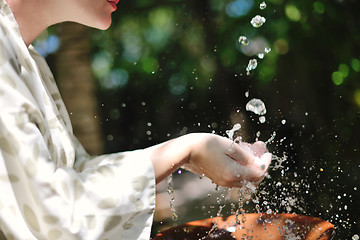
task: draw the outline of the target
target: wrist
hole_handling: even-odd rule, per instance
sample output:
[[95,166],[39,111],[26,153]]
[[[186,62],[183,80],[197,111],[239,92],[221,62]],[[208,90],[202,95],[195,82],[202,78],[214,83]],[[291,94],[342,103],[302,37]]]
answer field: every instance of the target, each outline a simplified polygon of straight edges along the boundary
[[177,169],[183,166],[188,164],[191,157],[192,149],[194,141],[194,137],[193,134],[189,134],[171,140],[161,144],[146,149],[146,151],[149,151],[150,157],[153,164],[155,173],[156,181],[158,183],[164,179],[173,172]]
[[207,138],[210,134],[206,133],[191,133],[180,137],[182,138],[183,146],[186,146],[185,147],[187,154],[181,165],[184,169],[188,170],[197,174],[201,175],[203,174],[203,170],[202,168],[198,166],[198,161],[201,156],[201,150],[204,146],[200,145],[205,143]]

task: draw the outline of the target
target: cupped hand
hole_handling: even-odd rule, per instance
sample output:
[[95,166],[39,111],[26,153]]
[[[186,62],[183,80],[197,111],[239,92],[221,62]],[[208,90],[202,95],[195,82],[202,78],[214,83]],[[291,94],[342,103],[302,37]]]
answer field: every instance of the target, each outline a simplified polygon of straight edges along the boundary
[[268,169],[271,161],[272,155],[267,151],[265,143],[259,141],[253,144],[243,143],[245,142],[236,143],[227,138],[213,134],[201,133],[188,134],[188,136],[193,143],[191,148],[189,157],[184,166],[184,168],[201,175],[205,175],[218,185],[229,187],[242,187],[245,181],[253,182],[256,185],[260,183]]

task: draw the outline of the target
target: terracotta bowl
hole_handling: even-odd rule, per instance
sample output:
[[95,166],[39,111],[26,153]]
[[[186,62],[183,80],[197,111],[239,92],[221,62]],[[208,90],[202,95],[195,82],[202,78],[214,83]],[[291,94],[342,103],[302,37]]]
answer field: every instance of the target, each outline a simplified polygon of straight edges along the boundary
[[318,218],[294,214],[265,214],[250,213],[237,216],[232,215],[228,217],[218,217],[195,221],[171,228],[160,233],[153,240],[203,240],[218,239],[261,240],[323,240],[332,239],[335,234],[335,227],[330,223]]

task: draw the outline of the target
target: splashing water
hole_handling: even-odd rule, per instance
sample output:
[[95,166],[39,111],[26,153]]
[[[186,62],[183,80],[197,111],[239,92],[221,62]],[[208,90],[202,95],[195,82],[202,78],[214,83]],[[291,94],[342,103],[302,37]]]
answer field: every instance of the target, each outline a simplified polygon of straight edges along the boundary
[[266,21],[267,20],[263,17],[259,15],[255,15],[257,16],[253,17],[250,23],[251,23],[253,27],[258,28],[262,26]]
[[[304,191],[307,193],[310,188],[310,184],[304,179],[300,179],[289,181],[287,173],[289,169],[286,165],[288,161],[288,157],[286,153],[278,154],[272,153],[272,162],[269,171],[275,174],[280,173],[282,178],[286,179],[286,181],[281,181],[274,179],[267,173],[263,181],[259,187],[250,184],[244,184],[244,187],[237,189],[237,202],[231,202],[231,213],[236,216],[236,224],[241,224],[245,219],[246,209],[253,209],[258,213],[266,213],[293,212],[295,211],[306,212],[301,206],[303,199],[299,192]],[[259,99],[253,98],[246,105],[246,110],[259,115],[259,122],[263,124],[266,120],[265,115],[267,111],[264,102]],[[241,124],[235,124],[231,130],[226,131],[228,138],[232,140],[234,144],[240,144],[241,136],[235,136],[236,132],[241,128]],[[293,226],[291,221],[286,223],[282,229],[278,229],[287,237],[284,239],[290,239],[295,240],[300,238],[291,232],[289,226]],[[263,17],[257,14],[250,22],[254,28],[260,28],[267,20]],[[268,140],[264,141],[266,145],[271,144],[276,144],[276,146],[283,144],[284,138],[276,141],[276,132],[274,131]],[[248,76],[251,70],[256,70],[258,63],[257,59],[250,59],[246,69]],[[263,59],[265,55],[271,52],[271,47],[265,47],[261,52],[257,54],[258,59]],[[248,39],[244,36],[240,36],[238,41],[244,46],[249,44]],[[225,205],[220,205],[218,198],[217,202],[220,206],[217,216],[220,216]],[[260,2],[260,10],[266,9],[267,5],[265,1]],[[352,240],[360,240],[358,235],[354,235]],[[281,122],[282,125],[287,124],[284,118]],[[260,136],[260,131],[258,131],[256,141]],[[246,97],[250,96],[248,91],[245,94]],[[299,177],[294,172],[294,178]],[[227,197],[224,202],[230,199]],[[248,239],[244,237],[243,239]]]
[[238,124],[235,124],[231,130],[227,130],[226,133],[227,134],[229,139],[232,140],[234,140],[234,136],[235,132],[239,130],[241,128],[241,124],[237,123]]
[[170,197],[170,209],[172,213],[172,219],[173,221],[177,221],[178,219],[178,215],[177,215],[175,207],[174,208],[175,195],[173,187],[173,181],[172,174],[170,174],[167,180],[167,184],[168,186],[167,191]]
[[[240,225],[242,223],[240,222],[245,222],[245,213],[244,206],[246,201],[253,198],[253,202],[254,201],[258,203],[259,202],[257,197],[256,196],[256,191],[257,189],[255,185],[249,182],[248,182],[241,188],[239,188],[237,193],[238,195],[238,206],[236,207],[236,205],[232,205],[232,211],[236,213],[235,214],[236,224]],[[240,220],[239,218],[240,214],[242,219]],[[235,207],[238,209],[235,210]]]
[[260,9],[263,10],[267,7],[267,5],[264,1],[260,3]]
[[260,124],[261,123],[265,123],[266,121],[266,117],[264,116],[260,116],[259,119]]
[[[222,194],[220,195],[221,198],[217,198],[217,202],[220,206],[218,211],[216,215],[218,217],[222,216],[222,211],[225,206],[226,206],[227,200],[229,200],[231,197],[231,193],[230,189],[226,189],[225,192],[225,194]],[[224,200],[222,205],[221,206],[222,199],[220,199],[223,198]]]
[[266,113],[266,108],[264,102],[259,99],[253,98],[246,104],[246,110],[249,111],[250,111],[258,115],[265,115]]
[[[239,188],[234,192],[235,189],[231,189],[225,188],[225,193],[216,198],[216,203],[219,207],[215,215],[219,217],[226,213],[222,213],[225,208],[226,203],[230,204],[230,213],[235,216],[235,224],[241,226],[246,220],[246,214],[249,210],[254,211],[260,214],[263,213],[274,214],[285,211],[290,213],[298,210],[304,213],[304,209],[299,205],[302,200],[301,196],[297,197],[299,189],[303,188],[310,189],[310,185],[304,178],[299,181],[286,181],[282,182],[275,179],[271,181],[271,176],[266,173],[265,179],[258,188],[250,182],[244,181],[243,187]],[[281,172],[281,177],[286,177],[285,173],[288,169],[284,164],[288,159],[285,153],[280,157],[273,154],[273,159],[270,168],[272,172]],[[235,135],[237,130],[241,129],[241,125],[237,122],[230,130],[226,131],[229,139],[233,140],[232,146],[235,144],[241,144],[242,147],[245,146],[244,150],[246,151],[246,144],[235,141],[242,138]],[[285,236],[285,239],[303,239],[300,237],[293,233],[292,224],[291,222],[287,222],[283,228],[279,228],[279,232]],[[270,138],[264,144],[275,143],[276,132],[273,132]],[[217,225],[215,223],[208,235],[209,236],[216,232]],[[236,198],[234,199],[229,196],[231,191],[236,194],[232,196]],[[223,187],[220,189],[216,185],[216,191],[222,191]],[[238,227],[236,226],[228,231],[235,231]],[[247,236],[243,236],[245,240]],[[259,137],[260,133],[256,135]],[[276,194],[273,193],[275,189]],[[297,177],[297,174],[293,176]]]
[[265,53],[270,53],[271,52],[271,48],[270,47],[266,47],[264,50]]
[[269,144],[269,143],[273,142],[276,136],[276,132],[274,131],[271,136],[265,143],[265,144]]
[[256,70],[257,64],[257,60],[255,59],[250,59],[248,65],[246,69],[247,73],[247,75],[250,75],[250,71],[254,70],[255,68]]
[[245,46],[247,46],[249,43],[249,39],[248,41],[247,37],[243,36],[240,36],[238,40],[239,42],[240,43]]

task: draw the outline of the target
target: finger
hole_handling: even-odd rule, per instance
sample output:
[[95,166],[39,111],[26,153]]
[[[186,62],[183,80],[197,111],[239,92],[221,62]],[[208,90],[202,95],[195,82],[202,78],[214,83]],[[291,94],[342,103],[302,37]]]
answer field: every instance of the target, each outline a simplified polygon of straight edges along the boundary
[[[244,180],[247,180],[251,182],[256,185],[258,185],[263,179],[268,169],[271,162],[272,156],[270,153],[266,153],[261,156],[261,158],[257,157],[254,158],[254,163],[255,164],[244,167],[243,165],[241,172],[242,170],[242,174],[241,178]],[[241,183],[239,183],[235,185],[241,185]]]
[[266,145],[265,143],[261,141],[258,141],[254,143],[251,147],[252,151],[253,151],[255,156],[261,156],[267,152],[268,152],[267,147],[266,149]]
[[234,143],[232,143],[226,154],[228,156],[239,163],[246,166],[254,163],[254,158],[247,152],[241,148],[238,144]]
[[[259,164],[263,164],[260,167],[260,168],[264,170],[265,173],[268,169],[271,163],[272,158],[272,154],[267,152],[268,153],[263,154],[260,158]],[[263,167],[265,164],[265,168],[263,169]]]

